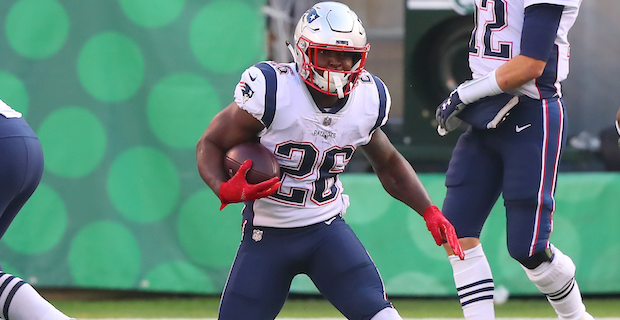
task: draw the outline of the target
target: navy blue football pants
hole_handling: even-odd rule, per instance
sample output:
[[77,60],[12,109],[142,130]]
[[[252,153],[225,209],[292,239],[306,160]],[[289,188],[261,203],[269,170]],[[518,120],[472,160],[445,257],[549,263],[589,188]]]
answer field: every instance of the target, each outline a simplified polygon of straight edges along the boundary
[[0,238],[3,236],[16,215],[33,193],[39,184],[43,171],[43,154],[40,142],[32,130],[23,118],[6,118],[0,114]]
[[293,277],[302,273],[309,276],[322,294],[341,312],[349,319],[359,320],[372,318],[376,313],[392,305],[387,299],[382,281],[374,263],[352,230],[339,215],[330,223],[323,222],[304,227],[294,228],[278,228],[256,227],[252,226],[252,217],[251,206],[247,206],[244,215],[243,237],[227,281],[220,306],[219,320],[259,320],[274,319],[285,303]]
[[554,208],[554,195],[561,150],[565,142],[564,134],[566,122],[563,105],[561,99],[536,100],[521,96],[519,104],[513,108],[506,120],[495,129],[487,130],[471,128],[461,135],[455,147],[446,176],[447,193],[442,210],[447,219],[454,225],[459,238],[468,237],[479,238],[481,230],[493,206],[501,194],[504,200],[507,220],[507,242],[510,255],[514,258],[525,258],[544,250],[549,244]]

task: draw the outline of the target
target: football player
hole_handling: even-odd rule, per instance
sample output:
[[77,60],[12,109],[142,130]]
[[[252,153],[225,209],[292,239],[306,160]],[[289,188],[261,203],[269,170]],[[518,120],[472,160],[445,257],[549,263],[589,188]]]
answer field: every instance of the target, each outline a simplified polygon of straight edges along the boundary
[[[42,148],[39,140],[22,115],[0,100],[0,156],[0,227],[0,238],[4,235],[13,220],[20,210],[36,189],[42,176],[44,164]],[[41,296],[32,286],[16,276],[6,273],[0,268],[0,319],[23,320],[36,320],[40,319],[61,320],[70,319]]]
[[[362,23],[348,6],[335,2],[322,2],[314,5],[299,20],[294,35],[294,44],[288,44],[296,63],[261,62],[247,69],[242,75],[231,104],[213,118],[197,145],[197,162],[201,177],[220,199],[223,204],[246,201],[243,211],[243,237],[221,298],[219,319],[275,319],[285,302],[293,279],[298,274],[307,274],[325,298],[349,319],[402,319],[386,297],[382,280],[373,261],[343,217],[349,204],[339,177],[358,148],[363,150],[387,192],[421,214],[438,245],[447,240],[454,253],[464,258],[452,226],[433,203],[412,167],[390,142],[381,128],[387,121],[391,102],[388,89],[380,79],[364,69],[369,47]],[[273,152],[280,164],[281,177],[251,186],[245,181],[244,174],[252,164],[246,161],[230,180],[222,169],[224,153],[234,145],[257,140]]]
[[577,17],[581,0],[475,0],[475,26],[470,43],[469,65],[474,79],[462,84],[437,108],[436,116],[441,134],[455,129],[460,119],[472,125],[458,138],[446,175],[447,194],[442,208],[446,217],[453,224],[466,255],[465,261],[458,259],[446,246],[465,319],[494,319],[493,294],[494,290],[493,277],[479,238],[485,220],[501,194],[506,208],[508,253],[520,264],[530,280],[545,295],[561,320],[593,319],[586,311],[575,277],[575,266],[572,260],[549,242],[555,205],[554,196],[561,151],[565,143],[566,116],[560,84],[568,75],[569,45],[566,35]]

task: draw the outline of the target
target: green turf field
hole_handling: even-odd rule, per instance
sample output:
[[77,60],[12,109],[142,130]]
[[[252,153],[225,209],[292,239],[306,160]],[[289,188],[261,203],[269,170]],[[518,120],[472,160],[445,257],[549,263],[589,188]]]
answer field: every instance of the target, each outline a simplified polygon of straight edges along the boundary
[[[216,318],[219,301],[218,297],[169,297],[167,298],[141,298],[82,301],[76,300],[59,300],[49,299],[53,304],[68,315],[81,319],[122,318]],[[418,299],[392,298],[393,303],[404,318],[463,318],[457,299]],[[510,299],[505,304],[496,306],[496,316],[503,318],[553,318],[557,316],[543,297],[526,299]],[[341,314],[330,304],[323,299],[303,297],[304,298],[292,298],[287,301],[279,317],[294,318],[342,318]],[[596,318],[620,317],[620,297],[612,298],[585,298],[588,311]]]

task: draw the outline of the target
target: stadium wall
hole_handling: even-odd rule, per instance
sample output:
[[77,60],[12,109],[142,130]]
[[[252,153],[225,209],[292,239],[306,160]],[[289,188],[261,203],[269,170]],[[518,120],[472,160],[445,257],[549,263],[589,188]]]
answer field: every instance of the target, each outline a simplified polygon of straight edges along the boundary
[[[68,196],[75,190],[61,188],[58,192],[64,196],[65,206],[56,205],[59,199],[46,195],[52,189],[45,187],[39,189],[15,222],[0,245],[2,252],[1,263],[6,271],[21,276],[37,286],[211,294],[221,292],[240,239],[241,204],[231,205],[218,212],[219,200],[204,186],[179,196],[167,215],[136,221],[115,210],[105,192],[89,194],[89,199]],[[344,174],[342,179],[352,203],[344,218],[354,229],[379,267],[389,294],[408,296],[452,296],[454,292],[451,270],[443,249],[435,245],[421,218],[412,210],[389,196],[382,188],[377,178],[371,174]],[[620,235],[617,231],[620,221],[617,196],[620,192],[620,173],[565,173],[559,175],[552,242],[572,257],[578,267],[577,275],[583,293],[620,293]],[[505,219],[501,199],[491,212],[482,240],[494,272],[496,286],[504,286],[514,295],[538,294],[518,264],[509,257],[505,244]],[[444,174],[420,174],[435,203],[441,204],[445,193]],[[292,292],[309,294],[318,293],[308,277],[301,275],[293,281]],[[191,168],[183,169],[183,185],[198,179]],[[147,208],[136,208],[142,217],[151,217]],[[90,209],[80,209],[80,202]]]
[[[196,170],[194,145],[211,118],[232,99],[232,90],[246,67],[265,58],[265,24],[261,7],[266,1],[243,0],[185,1],[158,1],[146,11],[142,0],[102,1],[0,0],[0,98],[23,113],[43,143],[46,165],[41,185],[14,221],[0,243],[0,263],[3,269],[41,288],[80,288],[212,294],[221,292],[240,238],[240,203],[218,211],[219,202],[201,180]],[[345,216],[378,265],[390,295],[454,296],[450,267],[441,248],[436,247],[421,218],[385,193],[376,177],[365,174],[346,174],[341,177],[353,203]],[[585,293],[620,293],[620,245],[618,205],[620,175],[609,173],[565,173],[559,177],[553,242],[576,261],[580,285]],[[499,286],[504,286],[514,294],[532,294],[536,292],[516,263],[511,262],[505,248],[503,209],[499,203],[494,209],[482,238]],[[420,175],[436,203],[440,204],[445,192],[442,173]],[[292,290],[298,293],[317,293],[309,279],[301,275],[294,280]]]

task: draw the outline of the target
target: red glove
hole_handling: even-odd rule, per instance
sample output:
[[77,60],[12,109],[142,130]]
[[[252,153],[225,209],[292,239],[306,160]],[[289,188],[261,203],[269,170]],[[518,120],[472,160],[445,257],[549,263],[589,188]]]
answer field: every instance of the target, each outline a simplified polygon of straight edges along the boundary
[[431,233],[437,245],[441,245],[447,241],[453,252],[462,260],[464,260],[465,256],[460,244],[454,228],[450,222],[444,217],[441,211],[434,205],[429,207],[424,211],[423,216],[428,229]]
[[220,210],[222,210],[227,204],[254,200],[260,198],[269,196],[276,192],[281,185],[278,177],[275,177],[257,184],[251,184],[246,181],[246,174],[250,169],[253,161],[248,159],[241,165],[236,173],[228,181],[221,183],[219,191],[219,198],[221,202]]

